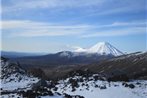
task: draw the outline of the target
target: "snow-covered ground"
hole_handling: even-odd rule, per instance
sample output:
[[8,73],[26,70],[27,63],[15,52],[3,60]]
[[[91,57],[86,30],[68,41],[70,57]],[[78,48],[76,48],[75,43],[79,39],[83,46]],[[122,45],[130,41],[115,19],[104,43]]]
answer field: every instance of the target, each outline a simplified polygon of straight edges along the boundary
[[[135,86],[134,88],[126,87],[123,85],[122,86],[123,82],[110,82],[97,80],[97,81],[92,80],[92,79],[88,81],[78,82],[79,87],[76,87],[74,92],[73,90],[72,92],[72,87],[70,83],[69,82],[69,78],[65,79],[67,80],[60,80],[58,85],[57,83],[56,87],[58,88],[57,91],[51,90],[54,92],[52,93],[59,92],[60,94],[64,94],[65,93],[71,95],[80,95],[85,97],[86,98],[147,98],[147,81],[143,80],[137,80],[130,82],[124,82],[128,84],[133,84]],[[38,80],[34,78],[23,81],[17,82],[11,82],[3,84],[1,86],[3,90],[8,90],[12,91],[17,89],[20,88],[24,88],[24,90],[31,89],[29,88],[31,84],[37,82],[35,81],[39,81]],[[22,98],[24,98],[20,95],[16,94],[8,94],[6,95],[2,95],[1,98],[11,98],[13,96],[15,98],[19,97]],[[55,94],[54,96],[39,96],[42,98],[66,98],[62,95],[60,96]],[[77,76],[71,79],[76,79],[80,77]]]
[[143,80],[138,81],[126,82],[124,83],[130,84],[136,85],[135,86],[135,88],[124,87],[126,86],[122,85],[123,83],[124,82],[112,82],[110,83],[106,81],[92,81],[94,80],[90,81],[84,81],[85,85],[81,85],[84,83],[77,83],[79,84],[79,88],[78,86],[75,91],[72,91],[72,86],[68,82],[69,79],[64,80],[66,81],[59,81],[59,84],[55,87],[59,87],[58,88],[57,92],[62,93],[60,94],[65,93],[66,93],[70,95],[80,95],[85,97],[86,98],[147,98],[147,81]]
[[[24,98],[20,95],[16,94],[9,94],[5,95],[2,95],[0,98]],[[65,98],[63,96],[55,95],[53,96],[40,96],[40,98]]]
[[1,83],[0,89],[1,87],[3,90],[14,91],[12,90],[26,89],[27,90],[28,88],[29,90],[32,84],[37,82],[39,79],[37,78],[30,78],[26,76],[25,75],[25,79],[22,80],[18,82],[19,81],[12,81],[5,83],[3,80]]
[[[106,81],[106,78],[99,75],[100,74],[95,74],[91,76],[76,76],[70,77],[66,79],[57,81],[58,82],[55,86],[55,87],[49,88],[49,86],[51,87],[51,82],[54,82],[52,81],[47,81],[47,85],[45,87],[41,88],[39,84],[40,90],[36,90],[33,86],[36,87],[32,84],[37,84],[40,79],[34,77],[28,74],[21,68],[16,64],[14,65],[8,63],[4,63],[1,65],[3,69],[2,68],[3,75],[2,73],[0,82],[1,83],[0,87],[2,94],[0,97],[3,98],[23,98],[23,96],[29,92],[26,91],[33,91],[28,94],[38,94],[38,91],[40,95],[37,95],[37,97],[43,98],[89,98],[147,98],[147,80],[133,80],[129,82],[110,82]],[[77,95],[81,95],[78,97],[77,96]],[[43,94],[46,93],[48,94]],[[69,96],[71,97],[66,97]]]
[[2,89],[4,91],[10,91],[22,89],[29,89],[33,83],[35,83],[39,81],[39,79],[35,77],[34,77],[31,75],[27,74],[27,72],[25,72],[25,70],[21,68],[18,64],[12,64],[8,62],[1,61],[0,66],[2,68],[1,71],[2,72],[0,76],[1,78],[0,82],[1,86],[0,84],[0,89]]

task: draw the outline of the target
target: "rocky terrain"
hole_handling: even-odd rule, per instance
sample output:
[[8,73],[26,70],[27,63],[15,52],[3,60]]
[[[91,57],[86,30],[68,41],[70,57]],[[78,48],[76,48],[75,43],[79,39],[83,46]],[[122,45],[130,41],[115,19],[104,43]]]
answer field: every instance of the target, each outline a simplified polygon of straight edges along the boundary
[[91,63],[90,65],[68,66],[61,66],[50,68],[50,67],[43,69],[45,68],[37,68],[28,70],[24,70],[19,62],[9,62],[9,60],[3,57],[1,57],[1,72],[2,70],[1,79],[1,97],[4,98],[39,98],[37,97],[44,98],[96,98],[100,97],[101,98],[111,98],[109,97],[116,98],[146,98],[147,96],[147,90],[146,69],[147,61],[146,63],[147,53],[145,52],[136,52],[138,53],[134,53],[116,57],[108,60],[104,60],[100,62]]
[[[118,80],[122,80],[124,79],[120,77],[124,77],[125,80],[131,79],[141,79],[146,80],[147,78],[147,52],[135,52],[137,53],[133,53],[120,56],[116,57],[106,60],[104,60],[96,62],[90,64],[80,65],[74,65],[62,66],[39,68],[40,69],[44,72],[46,78],[49,79],[60,79],[65,78],[71,73],[75,73],[80,71],[81,73],[94,74],[101,74],[106,75],[104,76],[108,78],[111,77],[116,77],[116,81]],[[31,70],[31,69],[32,68],[28,69]],[[32,69],[34,69],[33,67]],[[52,77],[53,76],[55,77]]]
[[9,60],[3,57],[1,57],[1,77],[0,75],[1,81],[0,79],[1,85],[0,84],[1,93],[1,97],[4,98],[39,98],[37,97],[44,98],[70,98],[67,96],[69,96],[73,98],[83,98],[82,96],[78,95],[71,95],[65,94],[67,93],[62,94],[55,92],[53,93],[51,90],[54,86],[52,82],[51,81],[47,81],[40,78],[35,77],[32,75],[28,73],[23,69],[21,67],[19,64],[20,63],[10,63]]

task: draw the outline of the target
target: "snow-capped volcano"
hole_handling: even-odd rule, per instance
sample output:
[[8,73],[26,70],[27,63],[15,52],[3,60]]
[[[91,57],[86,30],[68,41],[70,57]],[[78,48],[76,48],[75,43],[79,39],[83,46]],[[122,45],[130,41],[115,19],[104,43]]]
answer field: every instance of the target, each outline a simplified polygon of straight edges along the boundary
[[103,55],[110,55],[108,54],[112,55],[117,56],[124,54],[123,53],[107,42],[100,42],[98,43],[90,48],[89,47],[88,52],[93,53],[97,53]]
[[[77,52],[81,52],[92,53],[96,53],[102,55],[111,55],[116,56],[123,55],[123,53],[107,42],[100,42],[95,45],[87,49],[83,49],[81,48],[74,51]],[[80,51],[81,50],[83,51]]]

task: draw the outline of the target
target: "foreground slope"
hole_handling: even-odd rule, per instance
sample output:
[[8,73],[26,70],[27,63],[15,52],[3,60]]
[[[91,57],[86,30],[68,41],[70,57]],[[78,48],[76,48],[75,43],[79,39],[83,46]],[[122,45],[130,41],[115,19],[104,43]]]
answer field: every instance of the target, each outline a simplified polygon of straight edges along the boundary
[[[0,84],[1,93],[0,97],[5,98],[39,98],[68,98],[65,96],[69,96],[71,95],[63,94],[62,95],[58,93],[52,93],[51,89],[52,85],[50,81],[42,80],[44,79],[38,78],[33,76],[28,73],[27,72],[27,71],[22,68],[21,67],[18,62],[16,63],[10,63],[9,60],[3,57],[1,57],[0,62],[1,66],[0,64],[1,72],[2,72],[0,76]],[[77,95],[73,95],[72,98],[82,98],[81,96]]]
[[39,81],[39,79],[32,76],[28,74],[27,73],[24,69],[22,69],[20,65],[18,64],[20,63],[9,63],[7,59],[5,58],[1,58],[1,78],[0,76],[1,80],[1,87],[3,91],[7,91],[5,90],[11,91],[19,89],[29,89],[33,83],[35,83]]
[[[147,79],[147,52],[135,52],[137,53],[133,53],[120,56],[111,59],[99,61],[94,63],[83,65],[60,66],[54,67],[50,67],[40,68],[44,71],[46,76],[50,79],[55,79],[62,78],[66,77],[71,73],[79,71],[84,72],[86,70],[87,72],[85,73],[92,73],[96,74],[100,73],[105,75],[106,76],[110,77],[111,76],[116,76],[120,74],[124,74],[130,79]],[[52,77],[53,76],[55,77]]]
[[[110,75],[110,74],[114,74],[113,73],[117,75],[119,73],[123,73],[127,75],[129,77],[135,79],[147,79],[147,52],[135,52],[137,53],[133,53],[125,55],[124,55],[117,57],[113,58],[109,60],[102,61],[101,63],[94,63],[86,66],[86,68],[88,68],[93,72],[97,72]],[[84,70],[84,67],[83,68]]]
[[60,80],[58,84],[57,86],[56,84],[57,91],[61,93],[66,93],[72,95],[80,95],[85,97],[86,98],[146,98],[147,96],[147,81],[141,80],[136,80],[129,82],[109,82],[104,80],[100,80],[96,78],[99,75],[95,74],[89,77],[78,76],[70,77],[64,80]]

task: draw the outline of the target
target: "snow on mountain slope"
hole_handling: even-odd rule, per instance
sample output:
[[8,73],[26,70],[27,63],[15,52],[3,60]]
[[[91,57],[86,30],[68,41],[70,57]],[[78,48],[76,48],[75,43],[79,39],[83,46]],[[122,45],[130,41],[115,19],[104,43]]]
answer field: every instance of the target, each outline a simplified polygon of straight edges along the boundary
[[[0,97],[3,98],[82,98],[84,97],[79,97],[79,95],[77,95],[71,96],[66,94],[62,94],[62,95],[58,93],[52,93],[51,88],[54,85],[50,82],[52,81],[47,81],[43,79],[39,79],[35,77],[34,77],[26,72],[19,64],[20,63],[13,63],[8,61],[8,59],[1,57],[0,62],[0,66],[2,73],[1,75],[0,73],[0,85],[1,93]],[[68,97],[69,96],[71,97]]]
[[87,50],[83,48],[79,47],[77,47],[75,51],[76,52],[86,52]]
[[75,51],[75,52],[79,52],[92,53],[96,53],[100,55],[111,55],[116,56],[123,55],[123,53],[107,42],[100,42],[95,45],[87,49],[79,48],[76,50]]
[[18,89],[29,88],[31,87],[31,84],[38,82],[39,79],[34,77],[27,74],[27,72],[20,67],[19,64],[14,63],[10,63],[7,61],[3,59],[2,58],[0,64],[1,70],[1,74],[0,79],[1,77],[1,83],[0,88],[2,88],[4,90],[10,90],[10,91]]
[[103,55],[108,55],[106,54],[110,55],[109,54],[116,56],[122,55],[123,53],[107,42],[100,42],[98,43],[90,48],[89,47],[88,52],[93,53],[97,53]]

